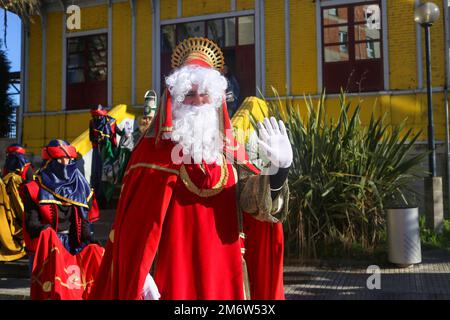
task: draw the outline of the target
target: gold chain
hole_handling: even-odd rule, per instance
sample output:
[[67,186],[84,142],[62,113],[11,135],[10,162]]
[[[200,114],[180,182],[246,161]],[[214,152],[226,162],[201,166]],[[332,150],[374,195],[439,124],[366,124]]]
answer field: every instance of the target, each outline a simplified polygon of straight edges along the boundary
[[192,181],[189,176],[184,165],[181,166],[180,171],[180,175],[181,179],[188,190],[193,193],[201,197],[210,197],[219,194],[223,189],[228,181],[229,173],[225,157],[223,157],[222,162],[221,169],[221,173],[219,181],[210,189],[201,189],[196,186]]

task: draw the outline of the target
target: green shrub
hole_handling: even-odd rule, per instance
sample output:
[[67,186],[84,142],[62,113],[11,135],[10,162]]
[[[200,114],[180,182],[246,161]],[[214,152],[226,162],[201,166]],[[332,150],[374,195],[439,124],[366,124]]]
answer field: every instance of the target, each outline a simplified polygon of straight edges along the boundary
[[[299,106],[291,100],[285,101],[285,108],[281,101],[266,101],[269,107],[269,114],[281,119],[285,122],[294,153],[294,161],[290,171],[289,181],[292,198],[290,202],[290,214],[285,227],[285,250],[288,258],[311,258],[341,255],[359,251],[370,254],[375,252],[378,244],[385,236],[385,219],[384,206],[390,198],[401,199],[404,203],[408,203],[405,191],[412,180],[420,177],[423,173],[418,166],[427,154],[422,154],[410,157],[408,153],[421,133],[413,134],[411,129],[405,130],[405,121],[400,125],[386,125],[384,117],[376,118],[372,115],[369,125],[365,127],[361,124],[360,117],[361,106],[357,105],[352,113],[344,93],[341,93],[339,106],[340,112],[338,119],[330,119],[326,115],[326,102],[324,93],[314,107],[311,98],[305,100],[307,110],[306,121],[302,119]],[[251,119],[254,127],[256,119]]]
[[425,216],[421,215],[419,219],[420,233],[421,240],[421,244],[424,249],[439,249],[450,248],[450,220],[444,220],[444,224],[442,232],[438,234],[431,230],[426,227]]

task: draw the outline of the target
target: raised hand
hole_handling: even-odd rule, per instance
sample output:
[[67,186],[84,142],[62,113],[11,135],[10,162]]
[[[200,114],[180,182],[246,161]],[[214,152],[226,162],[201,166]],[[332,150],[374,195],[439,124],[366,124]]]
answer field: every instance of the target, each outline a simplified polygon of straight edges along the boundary
[[258,142],[260,149],[269,160],[271,161],[272,165],[281,168],[287,168],[291,166],[293,158],[293,154],[291,144],[287,135],[287,132],[284,124],[282,120],[277,121],[273,116],[269,119],[265,118],[263,122],[258,122],[259,136]]

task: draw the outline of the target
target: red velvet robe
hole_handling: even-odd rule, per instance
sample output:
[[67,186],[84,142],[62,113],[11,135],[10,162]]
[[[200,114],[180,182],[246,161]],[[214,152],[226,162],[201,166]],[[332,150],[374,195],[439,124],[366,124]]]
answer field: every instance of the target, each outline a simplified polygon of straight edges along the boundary
[[246,234],[245,247],[246,247],[245,258],[247,265],[250,286],[251,300],[284,300],[283,273],[283,264],[284,246],[283,227],[281,223],[272,223],[259,221],[247,214],[244,214],[244,233]]
[[[173,142],[163,140],[156,148],[154,138],[142,138],[138,146],[134,151],[130,160],[117,210],[117,214],[99,273],[89,299],[140,299],[145,279],[157,254],[154,278],[161,294],[161,299],[244,299],[241,245],[239,234],[235,178],[231,164],[227,163],[228,173],[225,188],[219,193],[210,197],[201,197],[188,190],[179,175],[180,165],[173,164],[171,157]],[[205,165],[204,173],[199,165],[184,165],[189,177],[197,188],[209,189],[220,181],[221,165]],[[270,279],[254,279],[271,271],[259,257],[260,251],[255,255],[249,257],[260,261],[247,261],[253,267],[262,267],[262,271],[250,272],[254,282],[271,282]],[[260,229],[254,228],[262,223],[249,216],[252,232],[249,245],[254,245],[258,243]],[[281,282],[276,285],[282,291],[282,275]],[[262,250],[271,251],[273,246],[269,246]],[[266,299],[283,298],[273,295]],[[276,263],[282,266],[282,257]],[[282,239],[282,233],[275,236]],[[273,255],[266,252],[265,257]]]
[[96,244],[91,244],[87,246],[77,255],[71,255],[65,248],[52,228],[47,228],[41,232],[33,265],[32,278],[30,293],[32,300],[77,300],[86,299],[89,294],[97,272],[99,268],[104,249]]

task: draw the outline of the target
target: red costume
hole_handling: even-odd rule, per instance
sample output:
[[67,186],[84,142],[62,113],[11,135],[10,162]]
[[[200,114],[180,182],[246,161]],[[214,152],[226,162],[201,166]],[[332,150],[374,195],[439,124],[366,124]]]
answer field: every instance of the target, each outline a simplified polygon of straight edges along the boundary
[[[133,152],[124,179],[116,216],[99,272],[89,299],[140,299],[145,279],[154,262],[154,278],[163,299],[247,299],[244,292],[243,243],[240,234],[237,195],[237,177],[231,163],[224,159],[223,164],[174,164],[171,157],[174,141],[161,139],[163,133],[171,130],[172,124],[170,94],[166,96],[146,136],[142,138]],[[248,233],[245,245],[248,270],[252,298],[267,299],[284,299],[282,276],[283,256],[283,236],[281,224],[275,225],[259,221],[244,213],[244,228]],[[257,175],[258,170],[249,163],[245,153],[232,136],[227,136],[224,152],[231,160],[238,161],[244,169]],[[226,105],[222,104],[221,119],[225,133],[230,126]],[[205,65],[204,61],[190,59],[189,63]]]
[[246,251],[244,256],[247,264],[248,274],[250,285],[251,300],[284,300],[283,273],[283,264],[284,246],[283,227],[281,223],[275,223],[263,222],[255,219],[248,214],[244,214],[244,232],[246,237],[245,243]]
[[97,108],[92,108],[90,112],[93,118],[89,123],[89,130],[90,140],[92,144],[93,148],[97,148],[99,143],[106,139],[110,140],[113,147],[116,148],[117,146],[117,138],[116,140],[117,127],[116,120],[110,116],[108,116],[107,111],[100,106],[96,107]]
[[[22,194],[24,191],[29,194],[31,199],[39,210],[40,216],[40,221],[43,225],[47,224],[56,230],[58,230],[58,225],[57,204],[53,203],[41,203],[38,196],[40,188],[42,188],[38,180],[36,181],[32,181],[22,186]],[[81,223],[82,215],[78,206],[74,206],[74,217],[73,221],[75,225],[76,235],[73,240],[75,246],[81,246]],[[23,225],[23,232],[25,244],[28,252],[33,253],[36,251],[37,245],[39,238],[32,239],[27,232],[26,224]],[[92,206],[88,213],[88,221],[91,222],[99,221],[100,212],[94,196],[92,199]],[[24,194],[21,198],[25,198]],[[23,221],[25,221],[25,217],[23,217]]]
[[6,155],[7,155],[3,169],[2,174],[4,178],[8,173],[13,172],[21,176],[23,181],[27,181],[31,180],[33,172],[30,162],[25,158],[25,149],[21,145],[17,144],[13,144],[8,146],[6,150]]
[[104,252],[104,249],[95,244],[91,244],[86,247],[79,253],[75,255],[71,255],[65,248],[52,228],[47,228],[41,232],[33,267],[33,274],[30,295],[33,300],[77,300],[86,299],[90,292]]
[[89,223],[99,219],[99,212],[92,190],[87,181],[78,169],[75,161],[77,154],[75,148],[63,140],[52,140],[42,151],[43,166],[36,174],[35,180],[23,185],[21,189],[22,197],[25,205],[23,233],[27,251],[32,264],[31,299],[85,299],[89,293],[105,249],[94,243],[89,228]]

